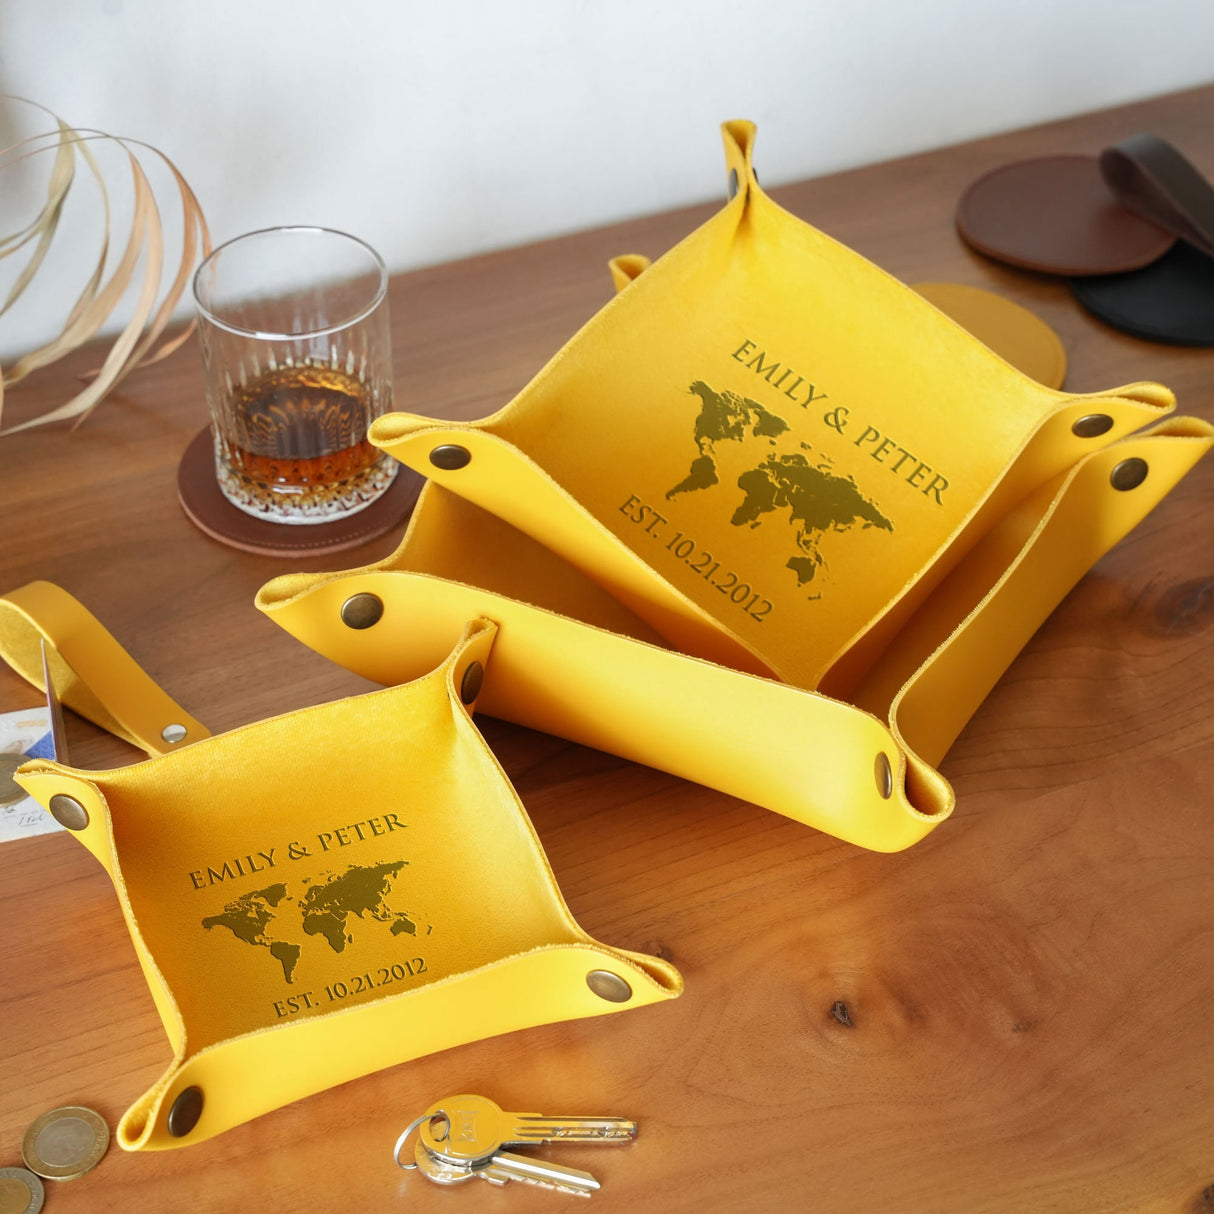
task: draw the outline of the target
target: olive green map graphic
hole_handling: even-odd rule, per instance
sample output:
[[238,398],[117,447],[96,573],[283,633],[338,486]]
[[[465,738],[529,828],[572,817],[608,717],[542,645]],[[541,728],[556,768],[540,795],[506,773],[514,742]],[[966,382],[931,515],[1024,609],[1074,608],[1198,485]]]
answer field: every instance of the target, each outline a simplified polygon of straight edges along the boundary
[[666,493],[667,500],[684,493],[706,490],[719,483],[715,445],[726,442],[755,445],[764,440],[755,453],[755,465],[741,474],[735,482],[744,495],[729,521],[735,526],[759,526],[763,515],[786,511],[796,547],[785,566],[796,573],[800,587],[813,580],[820,569],[830,572],[818,546],[825,533],[845,531],[858,522],[862,528],[875,527],[892,532],[894,524],[860,493],[853,477],[841,477],[820,466],[812,465],[801,451],[782,453],[772,450],[778,438],[790,430],[788,422],[755,401],[729,391],[717,392],[698,379],[688,389],[703,402],[695,423],[694,440],[699,451],[685,479]]
[[[225,927],[240,941],[256,947],[264,947],[281,964],[285,980],[290,983],[306,942],[293,931],[297,920],[304,937],[321,935],[335,953],[341,953],[354,937],[348,933],[350,917],[367,917],[391,924],[391,934],[416,934],[416,925],[409,916],[390,907],[387,901],[398,873],[407,862],[402,860],[373,866],[352,866],[318,884],[309,883],[301,899],[290,897],[285,882],[241,895],[225,906],[222,913],[202,919],[203,928]],[[284,914],[289,908],[291,916],[284,924]]]

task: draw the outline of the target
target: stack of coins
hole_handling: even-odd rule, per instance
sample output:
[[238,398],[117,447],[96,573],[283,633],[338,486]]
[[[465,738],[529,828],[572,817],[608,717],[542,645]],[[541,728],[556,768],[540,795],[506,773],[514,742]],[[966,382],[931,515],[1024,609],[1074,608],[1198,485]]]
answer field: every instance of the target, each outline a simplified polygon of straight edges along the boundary
[[0,1168],[0,1214],[39,1214],[43,1206],[45,1193],[41,1178],[59,1181],[76,1179],[94,1168],[106,1152],[109,1142],[109,1130],[104,1120],[93,1110],[76,1105],[51,1110],[32,1123],[24,1136],[22,1151],[25,1168],[9,1167]]

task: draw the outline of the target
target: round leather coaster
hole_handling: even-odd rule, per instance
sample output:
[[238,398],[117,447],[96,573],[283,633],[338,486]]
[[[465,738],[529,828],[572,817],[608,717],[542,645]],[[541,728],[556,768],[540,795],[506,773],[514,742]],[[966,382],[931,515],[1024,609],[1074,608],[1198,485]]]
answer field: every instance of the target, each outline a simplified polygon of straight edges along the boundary
[[1068,284],[1078,300],[1093,316],[1115,328],[1142,339],[1169,344],[1207,347],[1214,346],[1214,259],[1181,240],[1162,259],[1143,269],[1115,275],[1074,279]]
[[213,539],[237,549],[261,555],[283,557],[341,551],[360,545],[402,525],[412,511],[425,479],[402,465],[388,490],[380,498],[361,511],[332,522],[316,524],[280,524],[253,517],[234,507],[221,493],[214,472],[214,449],[210,427],[203,428],[188,445],[178,468],[178,496],[184,512],[197,527]]
[[1068,276],[1107,274],[1140,268],[1160,258],[1173,244],[1175,236],[1120,205],[1105,183],[1097,157],[1070,155],[1025,160],[1000,167],[975,180],[962,195],[955,218],[962,238],[982,254],[1021,268]]
[[1014,302],[987,290],[962,284],[929,282],[914,285],[913,289],[1015,368],[1033,380],[1053,389],[1061,388],[1065,380],[1067,361],[1063,343],[1054,330],[1031,311]]

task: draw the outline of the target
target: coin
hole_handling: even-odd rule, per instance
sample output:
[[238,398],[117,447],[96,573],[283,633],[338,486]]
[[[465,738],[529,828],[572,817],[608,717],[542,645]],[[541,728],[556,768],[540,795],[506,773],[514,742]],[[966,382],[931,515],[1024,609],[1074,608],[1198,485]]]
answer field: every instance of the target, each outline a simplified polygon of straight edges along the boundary
[[48,1111],[29,1126],[23,1140],[22,1153],[25,1164],[41,1177],[57,1180],[75,1179],[90,1171],[104,1156],[109,1144],[109,1130],[104,1120],[94,1111],[83,1107],[67,1106]]
[[11,1167],[2,1167],[0,1171],[0,1214],[39,1214],[43,1206],[44,1190],[41,1182],[37,1176],[23,1168]]
[[13,780],[13,775],[17,768],[27,761],[27,757],[22,754],[7,754],[0,754],[0,807],[11,805],[25,797],[27,793]]

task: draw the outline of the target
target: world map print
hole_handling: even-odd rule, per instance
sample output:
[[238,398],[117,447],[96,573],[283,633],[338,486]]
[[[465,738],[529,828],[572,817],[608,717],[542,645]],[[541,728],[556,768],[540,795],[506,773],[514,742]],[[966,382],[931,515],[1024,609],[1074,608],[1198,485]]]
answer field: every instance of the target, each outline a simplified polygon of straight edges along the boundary
[[793,546],[785,566],[796,574],[799,587],[811,582],[828,566],[819,548],[824,535],[844,531],[857,524],[893,532],[893,524],[858,488],[854,479],[837,475],[824,466],[812,464],[803,451],[779,452],[776,441],[791,430],[788,421],[753,400],[728,390],[717,392],[700,379],[690,384],[690,392],[700,397],[701,405],[694,427],[694,440],[699,454],[693,459],[687,476],[665,494],[668,500],[686,493],[705,491],[720,483],[717,444],[736,443],[754,450],[754,463],[735,480],[742,495],[729,521],[735,526],[758,527],[766,515],[783,515],[791,529]]
[[402,860],[371,866],[351,866],[315,885],[304,878],[305,890],[300,898],[292,897],[285,882],[241,895],[225,905],[222,912],[202,919],[203,929],[226,928],[238,940],[250,946],[268,949],[269,955],[280,963],[286,983],[291,983],[308,938],[320,936],[334,953],[341,953],[354,938],[352,920],[366,917],[390,924],[390,934],[416,934],[417,926],[411,917],[388,904],[394,882],[407,861]]

